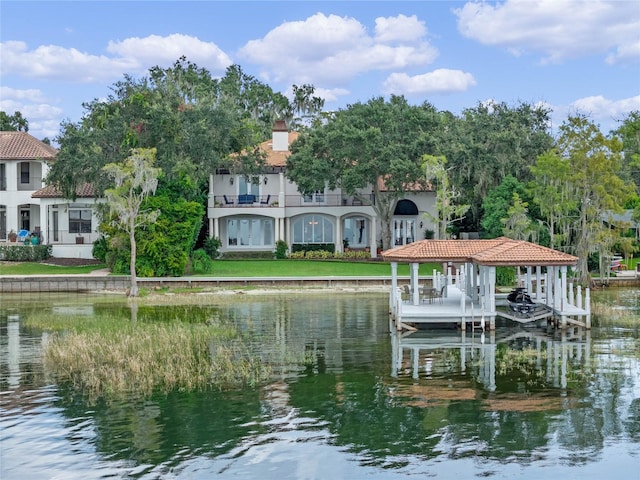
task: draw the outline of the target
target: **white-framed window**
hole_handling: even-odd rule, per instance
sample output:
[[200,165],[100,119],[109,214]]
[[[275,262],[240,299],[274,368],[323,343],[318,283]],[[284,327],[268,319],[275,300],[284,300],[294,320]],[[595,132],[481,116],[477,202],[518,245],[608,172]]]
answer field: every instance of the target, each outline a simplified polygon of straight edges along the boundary
[[293,243],[334,243],[334,225],[331,219],[322,215],[310,214],[296,218],[293,223]]
[[75,234],[90,233],[92,232],[92,209],[69,209],[69,233]]
[[232,218],[227,220],[227,245],[230,247],[270,247],[274,245],[274,223],[272,218],[260,218],[240,217],[238,218]]

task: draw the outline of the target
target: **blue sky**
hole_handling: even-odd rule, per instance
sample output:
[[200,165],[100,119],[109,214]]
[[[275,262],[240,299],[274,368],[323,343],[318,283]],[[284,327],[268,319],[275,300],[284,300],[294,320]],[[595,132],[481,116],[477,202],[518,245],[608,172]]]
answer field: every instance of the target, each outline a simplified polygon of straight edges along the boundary
[[153,66],[169,67],[182,55],[219,78],[230,64],[239,64],[245,72],[288,95],[292,84],[313,83],[329,111],[375,97],[399,94],[416,104],[428,101],[439,109],[457,113],[486,101],[543,103],[553,110],[553,126],[559,125],[570,113],[586,113],[607,132],[630,111],[640,110],[640,1],[556,0],[483,2],[459,1],[181,1],[105,1],[45,2],[3,0],[0,5],[0,109],[11,114],[18,110],[30,121],[30,133],[39,138],[57,136],[61,120],[79,121],[83,113],[82,103],[107,96],[113,84],[128,74],[140,78]]

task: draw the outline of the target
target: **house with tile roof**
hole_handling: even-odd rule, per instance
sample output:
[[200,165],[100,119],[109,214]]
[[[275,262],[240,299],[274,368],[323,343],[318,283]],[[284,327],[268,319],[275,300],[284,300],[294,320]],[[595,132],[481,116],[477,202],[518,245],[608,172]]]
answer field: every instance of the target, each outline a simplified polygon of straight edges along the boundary
[[97,231],[98,223],[95,210],[96,199],[90,184],[80,187],[75,200],[64,199],[56,189],[44,183],[50,164],[55,161],[57,150],[25,132],[4,131],[0,133],[0,242],[8,242],[10,231],[26,233],[30,236],[37,236],[39,242],[52,245],[52,256],[70,258],[92,258],[92,242],[100,236]]
[[[339,189],[333,190],[326,189],[306,195],[300,193],[296,184],[286,177],[286,161],[290,154],[289,147],[298,136],[298,132],[289,132],[284,121],[276,121],[271,139],[259,145],[266,157],[266,166],[258,177],[252,178],[233,173],[226,169],[219,169],[210,175],[209,183],[208,206],[209,235],[221,239],[221,252],[262,251],[273,251],[278,240],[284,240],[292,250],[298,245],[332,245],[336,252],[341,252],[346,248],[370,252],[371,257],[376,257],[380,243],[382,227],[374,208],[376,200],[373,187],[365,188],[353,195],[348,195]],[[395,245],[405,245],[424,238],[426,230],[435,231],[435,226],[425,217],[424,212],[435,213],[435,192],[416,189],[397,201],[391,227]],[[383,196],[386,192],[381,187],[380,191]]]

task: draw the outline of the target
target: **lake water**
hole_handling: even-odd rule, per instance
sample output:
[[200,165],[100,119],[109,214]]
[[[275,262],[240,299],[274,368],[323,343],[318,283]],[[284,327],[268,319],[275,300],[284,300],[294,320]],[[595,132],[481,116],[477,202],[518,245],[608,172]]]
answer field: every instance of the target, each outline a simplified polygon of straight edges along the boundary
[[319,294],[260,297],[246,295],[239,301],[222,301],[212,295],[204,305],[140,307],[137,318],[188,317],[227,317],[253,339],[253,347],[273,368],[273,380],[263,387],[230,392],[174,393],[139,401],[86,404],[79,395],[50,382],[39,358],[45,333],[26,329],[20,319],[30,313],[93,314],[105,309],[129,314],[124,300],[91,296],[4,297],[0,303],[0,472],[1,480],[54,479],[321,479],[488,478],[639,479],[640,472],[640,295],[636,289],[593,293],[593,301],[607,302],[632,315],[621,325],[605,322],[588,332],[573,327],[563,334],[540,327],[519,328],[499,323],[495,334],[468,331],[463,335],[455,328],[433,329],[403,336],[390,333],[386,294]]

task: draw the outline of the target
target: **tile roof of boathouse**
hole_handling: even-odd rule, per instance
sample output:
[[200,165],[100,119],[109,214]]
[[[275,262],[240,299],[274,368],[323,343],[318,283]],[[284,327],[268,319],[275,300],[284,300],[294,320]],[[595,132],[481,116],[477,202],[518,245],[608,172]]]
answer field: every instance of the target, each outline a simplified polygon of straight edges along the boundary
[[500,237],[495,239],[481,240],[424,240],[386,250],[380,254],[385,261],[403,262],[432,263],[448,262],[459,263],[471,263],[494,266],[568,266],[577,264],[578,258],[571,255],[526,241],[509,239],[505,237]]

